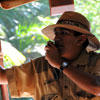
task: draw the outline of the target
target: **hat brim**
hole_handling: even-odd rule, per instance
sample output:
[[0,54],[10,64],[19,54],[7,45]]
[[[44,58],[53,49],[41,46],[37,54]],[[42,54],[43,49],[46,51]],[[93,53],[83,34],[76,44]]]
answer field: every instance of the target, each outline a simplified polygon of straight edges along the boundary
[[89,35],[88,38],[90,41],[94,43],[97,49],[99,49],[100,48],[100,44],[98,39],[89,31],[85,29],[72,25],[56,24],[52,24],[54,25],[50,25],[46,27],[43,29],[42,28],[42,33],[46,36],[52,40],[54,40],[55,36],[55,34],[54,30],[56,27],[60,27],[68,29],[79,32],[85,34]]

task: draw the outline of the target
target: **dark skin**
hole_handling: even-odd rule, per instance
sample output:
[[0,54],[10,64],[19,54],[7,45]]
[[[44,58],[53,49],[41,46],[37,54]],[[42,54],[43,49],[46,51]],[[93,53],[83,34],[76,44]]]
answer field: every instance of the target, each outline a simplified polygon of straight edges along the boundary
[[87,38],[86,34],[85,36],[84,34],[77,37],[74,36],[74,31],[70,30],[63,30],[60,28],[56,28],[55,31],[55,35],[56,35],[54,40],[57,44],[57,48],[52,42],[48,42],[47,46],[45,48],[46,54],[45,58],[49,63],[52,67],[59,69],[62,62],[63,62],[63,58],[69,63],[69,67],[68,67],[63,70],[63,73],[77,85],[82,89],[86,91],[91,94],[99,96],[100,94],[100,77],[97,77],[92,75],[88,73],[83,72],[77,69],[70,64],[72,62],[80,55],[83,49],[82,45]]

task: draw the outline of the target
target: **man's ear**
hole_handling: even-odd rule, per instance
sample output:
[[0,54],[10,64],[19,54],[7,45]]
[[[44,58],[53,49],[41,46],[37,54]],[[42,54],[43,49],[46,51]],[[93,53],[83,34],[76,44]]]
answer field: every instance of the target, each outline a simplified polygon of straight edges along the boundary
[[77,45],[81,45],[86,41],[87,37],[86,35],[81,35],[77,37]]

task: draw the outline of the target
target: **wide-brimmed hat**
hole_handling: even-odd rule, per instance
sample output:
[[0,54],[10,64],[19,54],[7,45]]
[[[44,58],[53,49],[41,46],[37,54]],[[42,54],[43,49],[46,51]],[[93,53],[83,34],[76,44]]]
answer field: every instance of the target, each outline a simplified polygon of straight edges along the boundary
[[100,48],[100,44],[98,39],[90,32],[90,23],[89,22],[84,16],[77,12],[69,11],[65,11],[67,12],[64,12],[62,16],[61,16],[56,24],[50,25],[46,27],[43,29],[42,28],[42,33],[52,40],[55,38],[55,34],[54,30],[56,27],[60,27],[68,29],[82,33],[87,35],[88,37],[89,43],[88,47],[89,51],[93,51],[99,49]]

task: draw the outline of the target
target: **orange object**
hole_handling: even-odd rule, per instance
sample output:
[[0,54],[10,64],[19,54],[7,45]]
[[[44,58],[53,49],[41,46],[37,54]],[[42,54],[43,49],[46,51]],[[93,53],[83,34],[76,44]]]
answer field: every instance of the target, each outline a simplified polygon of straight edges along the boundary
[[50,16],[59,15],[66,11],[74,11],[74,0],[49,0],[50,9],[50,13],[52,15]]
[[[7,85],[0,85],[1,89],[2,100],[9,100],[8,90]],[[3,62],[3,55],[2,51],[1,40],[0,41],[0,55],[2,55],[2,58],[0,58],[0,64],[3,68],[4,67]]]
[[20,6],[27,3],[34,1],[36,0],[1,0],[0,3],[0,7],[7,10],[8,9],[14,8],[18,6]]

